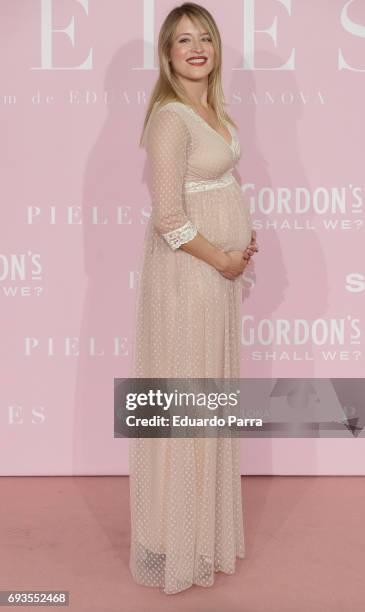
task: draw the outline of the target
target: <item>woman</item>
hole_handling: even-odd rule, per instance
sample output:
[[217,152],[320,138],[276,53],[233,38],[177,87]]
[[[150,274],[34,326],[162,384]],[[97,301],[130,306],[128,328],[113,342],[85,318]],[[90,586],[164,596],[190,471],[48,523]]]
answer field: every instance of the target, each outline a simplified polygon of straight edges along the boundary
[[[257,247],[250,219],[248,204],[231,172],[240,155],[237,131],[223,108],[223,94],[221,84],[221,43],[216,23],[206,9],[191,2],[171,10],[163,23],[159,37],[160,76],[152,94],[141,139],[146,146],[151,178],[152,213],[146,228],[144,254],[137,302],[136,339],[134,351],[134,376],[149,378],[240,378],[239,323],[242,273]],[[130,570],[137,583],[160,588],[167,594],[177,593],[193,585],[212,586],[215,572],[235,573],[236,557],[245,557],[239,462],[239,438],[141,438],[130,440],[131,543]]]

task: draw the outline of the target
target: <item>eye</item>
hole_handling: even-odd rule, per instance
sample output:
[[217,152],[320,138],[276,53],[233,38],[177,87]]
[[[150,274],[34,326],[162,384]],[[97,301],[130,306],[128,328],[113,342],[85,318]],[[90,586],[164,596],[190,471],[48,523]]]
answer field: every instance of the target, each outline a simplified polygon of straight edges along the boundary
[[[207,42],[212,42],[212,40],[210,36],[206,36],[202,39],[209,41]],[[180,39],[179,42],[185,42],[189,40],[188,38],[182,38],[184,39]]]

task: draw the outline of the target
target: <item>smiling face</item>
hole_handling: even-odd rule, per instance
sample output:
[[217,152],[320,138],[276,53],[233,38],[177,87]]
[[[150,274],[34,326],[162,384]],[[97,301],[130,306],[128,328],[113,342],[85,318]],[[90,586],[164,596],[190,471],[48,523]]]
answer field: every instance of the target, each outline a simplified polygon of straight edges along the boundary
[[210,34],[198,23],[194,23],[185,14],[178,23],[174,34],[172,46],[170,50],[171,65],[174,71],[178,76],[195,81],[207,78],[214,67],[214,48]]

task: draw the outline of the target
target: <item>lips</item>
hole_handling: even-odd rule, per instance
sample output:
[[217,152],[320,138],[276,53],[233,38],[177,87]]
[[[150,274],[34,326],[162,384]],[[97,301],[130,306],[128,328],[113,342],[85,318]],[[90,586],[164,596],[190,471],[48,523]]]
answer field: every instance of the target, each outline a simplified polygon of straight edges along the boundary
[[195,56],[190,58],[186,61],[192,65],[202,65],[206,63],[207,59],[205,56]]

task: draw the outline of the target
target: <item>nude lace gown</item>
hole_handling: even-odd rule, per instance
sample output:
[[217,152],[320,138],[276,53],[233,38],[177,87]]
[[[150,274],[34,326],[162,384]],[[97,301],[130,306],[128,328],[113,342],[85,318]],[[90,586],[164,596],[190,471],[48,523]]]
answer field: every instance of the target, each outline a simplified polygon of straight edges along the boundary
[[[251,222],[248,203],[231,171],[240,157],[240,147],[236,129],[226,123],[231,135],[231,144],[192,109],[180,102],[169,102],[152,114],[147,129],[147,154],[151,180],[152,212],[147,224],[136,310],[136,336],[133,351],[134,377],[158,378],[171,377],[240,377],[240,324],[241,279],[229,280],[205,262],[177,248],[195,236],[197,230],[221,250],[245,249],[251,240]],[[167,594],[177,593],[193,585],[212,586],[215,572],[235,573],[236,557],[245,557],[239,457],[240,438],[130,438],[129,444],[131,525],[130,570],[135,581],[142,585],[159,587]]]

